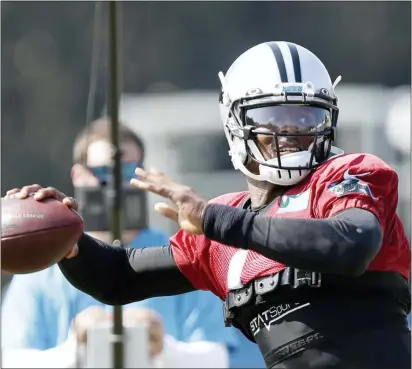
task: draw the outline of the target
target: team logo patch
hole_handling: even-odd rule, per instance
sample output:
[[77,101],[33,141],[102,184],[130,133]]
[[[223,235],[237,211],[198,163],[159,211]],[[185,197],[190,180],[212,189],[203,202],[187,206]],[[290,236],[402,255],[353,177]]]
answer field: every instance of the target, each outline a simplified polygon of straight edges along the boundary
[[294,84],[290,83],[292,84],[286,84],[282,86],[282,91],[286,93],[300,93],[304,92],[304,85],[302,84]]
[[309,205],[310,195],[310,189],[308,190],[296,195],[286,195],[282,196],[279,208],[277,212],[278,214],[282,213],[303,211],[307,209]]
[[340,182],[331,183],[328,187],[328,191],[334,193],[338,197],[346,195],[350,193],[357,193],[369,195],[372,199],[376,200],[368,184],[361,181],[360,177],[366,176],[366,175],[370,174],[369,172],[360,174],[353,175],[349,174],[349,169],[345,171],[343,176],[343,180]]

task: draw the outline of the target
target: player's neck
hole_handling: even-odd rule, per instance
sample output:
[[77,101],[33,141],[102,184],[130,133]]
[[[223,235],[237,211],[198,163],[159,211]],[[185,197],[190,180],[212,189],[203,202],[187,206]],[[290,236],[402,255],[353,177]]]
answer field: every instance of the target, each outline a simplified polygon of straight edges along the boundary
[[247,182],[251,201],[252,208],[258,208],[268,204],[273,201],[277,197],[283,195],[287,188],[280,187],[268,182],[262,181],[258,181],[248,178]]

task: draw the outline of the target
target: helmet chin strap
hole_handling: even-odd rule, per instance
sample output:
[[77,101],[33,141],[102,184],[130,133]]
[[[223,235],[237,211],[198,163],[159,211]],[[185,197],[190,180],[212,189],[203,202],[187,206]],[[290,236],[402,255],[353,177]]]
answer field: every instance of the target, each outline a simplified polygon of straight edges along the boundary
[[243,140],[239,138],[237,144],[231,139],[229,129],[225,127],[224,131],[229,143],[230,149],[229,153],[231,157],[232,163],[235,169],[241,171],[245,175],[250,178],[259,181],[266,181],[266,179],[260,175],[255,174],[251,172],[246,168],[245,164],[247,157],[246,148],[239,146],[244,145]]
[[235,169],[236,169],[240,170],[243,174],[252,179],[259,181],[267,181],[267,178],[259,174],[259,175],[253,173],[249,171],[246,167],[238,154],[232,154],[232,161],[234,165]]
[[[240,152],[241,148],[232,143],[231,150],[231,155],[233,164],[235,168],[239,170],[248,177],[257,181],[263,181],[271,183],[280,186],[291,185],[290,181],[282,181],[280,177],[279,180],[273,181],[273,175],[257,174],[252,173],[246,168],[245,164],[245,160],[243,160],[243,156]],[[257,159],[261,161],[266,161],[254,142],[252,140],[248,140],[248,144],[250,149]],[[283,175],[286,176],[286,170],[278,169],[267,167],[267,170],[273,172],[277,175],[279,172],[282,176],[282,172],[285,172]],[[271,160],[278,162],[276,158]],[[262,163],[259,166],[260,170],[262,167]],[[305,176],[300,176],[302,180]]]
[[[242,148],[238,147],[232,141],[231,148],[231,152],[232,162],[235,168],[239,170],[248,177],[257,181],[265,181],[280,186],[288,186],[296,184],[303,180],[312,171],[308,169],[301,169],[300,171],[301,175],[296,175],[300,170],[290,170],[293,175],[289,176],[289,170],[265,167],[263,163],[259,165],[259,170],[268,173],[266,174],[255,174],[246,169],[244,157],[241,152]],[[248,140],[248,144],[251,151],[257,160],[271,164],[277,164],[277,157],[266,161],[253,140]],[[311,154],[310,150],[297,153],[294,153],[283,156],[283,161],[297,161],[300,159],[303,161],[309,161]],[[328,161],[339,155],[344,154],[343,150],[334,146],[331,146],[331,152],[335,155],[328,159]],[[273,179],[274,175],[278,176],[280,174],[279,178]],[[244,144],[241,140],[238,144]],[[285,166],[295,166],[290,164]]]
[[[259,163],[259,176],[262,180],[267,181],[276,185],[285,186],[292,185],[304,179],[310,172],[310,170],[300,169],[302,170],[289,170],[278,168],[273,168]],[[302,162],[309,162],[311,155],[311,151],[313,144],[307,149],[309,150],[296,153],[287,154],[282,157],[283,163],[293,161],[285,166],[298,166]],[[264,157],[254,141],[248,139],[247,144],[255,158],[263,163],[274,165],[278,165],[278,159],[277,157],[267,160]],[[300,173],[299,176],[295,174]]]

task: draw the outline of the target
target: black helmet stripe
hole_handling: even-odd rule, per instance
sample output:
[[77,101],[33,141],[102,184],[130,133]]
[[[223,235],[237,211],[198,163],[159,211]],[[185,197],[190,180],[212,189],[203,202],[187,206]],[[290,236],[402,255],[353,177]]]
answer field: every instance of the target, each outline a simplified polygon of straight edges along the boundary
[[290,51],[293,63],[294,72],[295,78],[295,82],[301,83],[302,81],[301,70],[299,54],[295,44],[289,43],[287,43],[288,46]]
[[281,51],[279,47],[276,42],[270,42],[266,43],[271,49],[275,57],[279,72],[282,84],[288,82],[287,74],[284,59]]

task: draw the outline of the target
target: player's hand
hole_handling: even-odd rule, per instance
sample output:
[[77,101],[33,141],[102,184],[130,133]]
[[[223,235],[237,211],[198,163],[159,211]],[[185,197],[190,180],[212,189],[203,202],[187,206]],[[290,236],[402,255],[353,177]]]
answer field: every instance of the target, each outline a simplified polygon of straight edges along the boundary
[[202,223],[205,209],[208,204],[206,200],[197,195],[190,187],[176,183],[164,174],[158,171],[153,170],[147,171],[140,168],[136,168],[135,172],[139,179],[132,179],[130,182],[133,186],[149,191],[171,200],[177,207],[177,208],[164,203],[159,203],[155,205],[155,210],[167,217],[179,223],[180,227],[186,232],[199,235],[203,233],[202,228]]
[[6,197],[17,197],[21,199],[25,199],[31,195],[33,195],[34,199],[40,201],[49,198],[53,198],[64,203],[67,206],[75,210],[78,210],[78,205],[75,199],[66,195],[60,191],[52,187],[48,187],[44,188],[37,184],[30,185],[20,188],[15,188],[6,192]]
[[[69,197],[62,192],[52,187],[48,187],[44,188],[37,184],[30,185],[20,188],[15,188],[7,191],[5,198],[10,197],[16,197],[21,199],[25,199],[32,195],[36,201],[41,201],[48,198],[52,198],[62,202],[66,206],[74,210],[78,210],[78,205],[76,201],[73,197]],[[78,252],[77,246],[74,246],[72,250],[66,255],[66,258],[70,258],[76,256]]]
[[164,329],[162,320],[160,316],[153,310],[145,308],[127,308],[123,314],[123,323],[125,327],[130,326],[145,324],[148,328],[150,349],[150,354],[152,357],[157,355],[161,353],[163,349],[164,341]]

